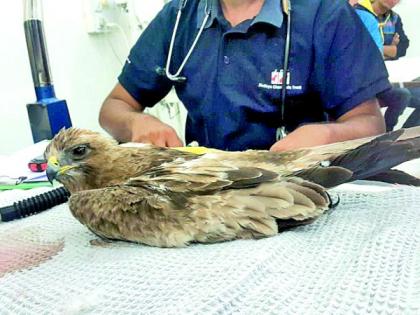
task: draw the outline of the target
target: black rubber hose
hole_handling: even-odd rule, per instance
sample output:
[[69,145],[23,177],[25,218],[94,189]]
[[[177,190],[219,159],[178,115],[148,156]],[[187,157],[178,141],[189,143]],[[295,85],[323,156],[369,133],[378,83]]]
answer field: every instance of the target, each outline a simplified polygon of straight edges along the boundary
[[61,187],[51,191],[20,201],[14,203],[13,205],[0,208],[0,221],[5,222],[11,221],[17,219],[26,217],[46,210],[66,202],[69,198],[70,194],[66,188]]

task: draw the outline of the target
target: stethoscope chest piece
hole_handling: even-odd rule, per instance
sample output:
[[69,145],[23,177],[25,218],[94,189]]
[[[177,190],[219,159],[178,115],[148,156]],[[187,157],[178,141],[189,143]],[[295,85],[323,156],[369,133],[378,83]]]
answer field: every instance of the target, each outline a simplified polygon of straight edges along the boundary
[[277,128],[276,133],[276,141],[278,141],[286,137],[288,133],[287,132],[285,127],[284,126],[280,126],[282,127]]

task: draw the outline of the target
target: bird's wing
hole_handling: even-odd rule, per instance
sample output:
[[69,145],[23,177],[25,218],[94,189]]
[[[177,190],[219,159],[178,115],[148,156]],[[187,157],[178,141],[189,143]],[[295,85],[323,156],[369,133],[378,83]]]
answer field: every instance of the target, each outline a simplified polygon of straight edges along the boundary
[[[124,240],[138,242],[158,246],[165,246],[158,240],[165,231],[172,232],[176,229],[173,225],[178,224],[175,222],[168,222],[168,218],[173,211],[175,211],[180,203],[179,198],[174,194],[166,196],[160,192],[157,187],[132,187],[124,185],[117,185],[109,187],[82,191],[72,194],[69,200],[69,207],[71,212],[81,223],[85,225],[94,233],[103,238],[115,240]],[[178,216],[173,218],[179,220],[184,216],[184,211],[179,211]],[[180,245],[184,242],[179,241]]]
[[141,176],[129,180],[126,184],[97,190],[82,191],[71,196],[69,205],[72,212],[79,220],[97,234],[107,238],[128,240],[164,247],[181,246],[193,241],[209,242],[274,235],[280,230],[289,226],[304,224],[323,213],[328,208],[329,199],[325,191],[321,186],[296,178],[281,178],[274,172],[258,168],[235,168],[218,161],[211,162],[204,160],[199,162],[195,160],[182,163],[173,163],[150,170]]
[[376,137],[353,140],[316,147],[306,148],[283,152],[254,151],[213,153],[207,154],[201,158],[221,160],[225,163],[242,167],[255,166],[277,172],[283,176],[297,176],[319,184],[327,188],[333,187],[342,183],[359,179],[373,179],[415,184],[419,182],[407,179],[402,176],[389,178],[392,173],[388,172],[391,168],[409,160],[420,157],[420,128],[413,128],[408,130],[399,130]]

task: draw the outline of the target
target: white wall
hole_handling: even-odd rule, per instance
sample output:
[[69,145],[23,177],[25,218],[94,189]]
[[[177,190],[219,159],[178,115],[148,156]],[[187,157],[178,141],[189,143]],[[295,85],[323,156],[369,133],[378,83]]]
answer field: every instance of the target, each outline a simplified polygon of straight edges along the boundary
[[[66,99],[74,122],[78,126],[99,130],[97,122],[97,112],[101,101],[112,87],[120,67],[119,63],[109,51],[106,42],[99,38],[90,38],[84,30],[82,5],[81,0],[66,1],[46,0],[44,4],[45,28],[53,78],[55,85],[57,97]],[[0,60],[1,77],[0,90],[2,97],[0,101],[0,129],[0,153],[7,153],[30,144],[32,140],[25,104],[35,101],[35,98],[23,30],[22,10],[22,1],[8,1],[0,11],[1,46],[2,56]]]
[[[89,35],[86,30],[86,24],[84,18],[84,8],[87,0],[44,0],[44,25],[52,74],[57,96],[66,100],[74,126],[100,131],[101,129],[97,121],[99,109],[103,100],[115,84],[128,51],[128,47],[120,30],[115,29],[112,33],[105,35]],[[35,97],[23,28],[23,5],[21,0],[0,2],[0,48],[1,52],[0,63],[0,154],[11,153],[32,143],[32,137],[26,111],[26,104],[35,101]],[[142,14],[140,20],[150,20],[164,1],[152,0],[133,0],[133,7]],[[131,29],[124,27],[130,46],[135,42],[139,33],[136,23],[131,23]]]
[[[45,29],[52,73],[55,85],[57,97],[66,99],[74,125],[95,130],[101,130],[97,121],[98,112],[102,101],[114,85],[121,68],[121,62],[127,54],[126,45],[120,32],[116,30],[111,35],[87,35],[83,14],[84,3],[91,0],[44,0]],[[11,153],[32,143],[32,139],[26,111],[26,104],[35,100],[23,29],[23,9],[21,0],[0,2],[0,96],[0,155]],[[402,16],[411,41],[411,45],[407,56],[420,56],[420,29],[417,21],[420,10],[420,0],[404,0],[396,9]],[[159,0],[130,0],[140,19],[149,20],[163,2]],[[133,43],[139,33],[134,22],[130,20],[131,30],[127,21],[122,21],[128,40]],[[155,109],[162,114],[169,119],[165,108]],[[110,41],[119,57],[117,58],[110,46]],[[182,118],[178,117],[175,123],[180,126]],[[176,108],[171,111],[178,112]]]
[[[404,28],[410,40],[410,46],[407,52],[407,57],[420,57],[420,26],[419,22],[420,6],[420,0],[401,0],[400,4],[399,4],[394,8],[397,13],[401,16],[403,23]],[[419,77],[420,75],[420,68],[419,71]]]

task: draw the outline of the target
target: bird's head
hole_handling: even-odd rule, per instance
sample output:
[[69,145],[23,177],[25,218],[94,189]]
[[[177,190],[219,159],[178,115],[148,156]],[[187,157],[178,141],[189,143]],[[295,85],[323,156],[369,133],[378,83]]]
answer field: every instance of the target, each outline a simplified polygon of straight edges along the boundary
[[114,147],[118,147],[116,141],[103,136],[99,133],[83,129],[71,128],[61,130],[53,139],[46,149],[44,154],[48,162],[47,175],[49,181],[51,182],[55,179],[61,183],[72,192],[88,189],[97,188],[98,177],[101,173],[106,163],[112,163],[111,155]]

